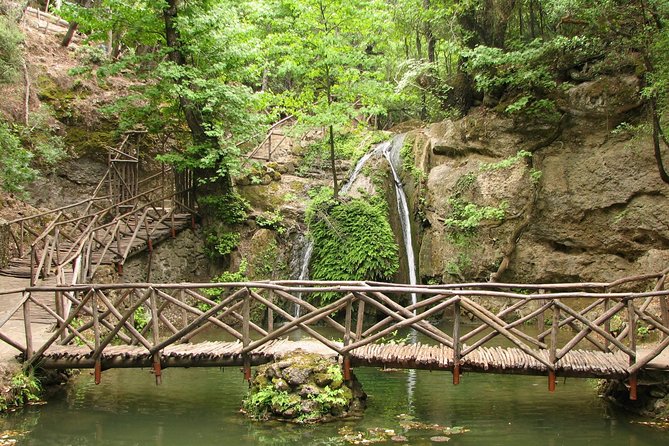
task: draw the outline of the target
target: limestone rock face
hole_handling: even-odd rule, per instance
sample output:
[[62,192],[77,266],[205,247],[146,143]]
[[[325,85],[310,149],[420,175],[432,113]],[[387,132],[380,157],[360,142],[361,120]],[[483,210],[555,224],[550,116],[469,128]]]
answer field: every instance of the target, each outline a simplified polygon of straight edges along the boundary
[[[156,245],[150,260],[150,280],[157,283],[193,282],[199,279],[208,281],[210,277],[210,262],[204,253],[204,242],[200,232],[189,229],[177,234],[175,238]],[[149,269],[149,253],[143,253],[129,259],[124,266],[123,282],[146,282]]]
[[[628,112],[638,106],[638,80],[632,75],[596,79],[576,85],[566,95],[570,117],[560,129],[557,139],[547,137],[558,129],[531,132],[526,125],[488,111],[475,110],[462,119],[435,124],[416,133],[415,138],[426,142],[415,146],[415,163],[428,173],[422,189],[414,200],[414,212],[421,215],[421,228],[417,237],[421,281],[489,280],[503,262],[508,264],[499,280],[513,282],[607,281],[622,277],[659,271],[669,266],[669,189],[658,177],[650,137],[612,131],[613,123],[635,118]],[[484,218],[464,237],[448,223],[454,219],[462,221],[487,207],[505,208],[502,220]],[[509,162],[519,150],[531,150],[533,155]],[[473,205],[458,215],[457,206]],[[607,119],[589,119],[606,115]]]
[[640,106],[642,102],[640,97],[641,83],[639,78],[633,75],[622,75],[620,76],[603,76],[591,81],[582,83],[570,89],[567,94],[567,107],[570,113],[575,116],[598,119],[615,116]]
[[339,365],[331,358],[311,353],[304,353],[299,351],[289,355],[278,362],[261,366],[256,369],[249,394],[244,402],[243,411],[253,418],[263,420],[276,420],[303,423],[312,423],[330,421],[334,419],[360,415],[365,406],[366,395],[355,377],[350,381],[344,381]]

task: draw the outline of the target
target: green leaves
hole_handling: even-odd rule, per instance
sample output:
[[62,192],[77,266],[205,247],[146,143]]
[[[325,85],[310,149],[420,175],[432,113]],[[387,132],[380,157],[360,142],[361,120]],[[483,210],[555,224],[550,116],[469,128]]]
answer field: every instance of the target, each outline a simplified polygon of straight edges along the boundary
[[0,14],[0,84],[14,82],[19,76],[22,61],[21,48],[23,41],[23,36],[16,24],[10,17]]
[[15,193],[23,194],[25,184],[37,178],[38,172],[30,166],[33,154],[22,147],[19,138],[13,134],[9,128],[4,122],[0,120],[0,152],[2,155],[0,158],[0,185],[5,191]]
[[[315,280],[388,280],[399,269],[399,249],[388,221],[387,210],[381,200],[371,203],[361,198],[343,202],[331,200],[326,192],[322,192],[309,206],[307,214],[309,233],[314,242],[314,252],[311,265],[311,278]],[[325,302],[333,296],[325,295],[321,297]]]

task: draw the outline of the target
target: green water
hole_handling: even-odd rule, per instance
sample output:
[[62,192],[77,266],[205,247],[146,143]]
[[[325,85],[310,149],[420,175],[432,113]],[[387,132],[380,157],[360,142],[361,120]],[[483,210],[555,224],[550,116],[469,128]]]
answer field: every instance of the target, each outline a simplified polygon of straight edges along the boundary
[[18,445],[126,446],[133,445],[169,446],[174,445],[287,445],[336,444],[338,429],[346,425],[357,431],[381,427],[409,437],[407,442],[398,444],[427,445],[438,432],[411,430],[407,432],[400,427],[398,416],[405,413],[424,423],[467,427],[471,431],[451,438],[449,445],[669,445],[669,433],[632,423],[630,418],[612,410],[597,397],[590,382],[576,379],[560,382],[556,394],[546,391],[546,379],[538,377],[465,374],[459,387],[451,385],[451,373],[419,371],[384,372],[370,368],[360,368],[355,371],[369,396],[368,408],[362,420],[332,423],[318,426],[302,426],[252,422],[239,413],[240,402],[248,388],[237,369],[166,369],[162,386],[156,386],[148,370],[114,370],[104,372],[102,383],[97,387],[87,372],[79,376],[50,396],[47,405],[29,407],[0,419],[1,430],[16,430],[26,432],[19,438]]

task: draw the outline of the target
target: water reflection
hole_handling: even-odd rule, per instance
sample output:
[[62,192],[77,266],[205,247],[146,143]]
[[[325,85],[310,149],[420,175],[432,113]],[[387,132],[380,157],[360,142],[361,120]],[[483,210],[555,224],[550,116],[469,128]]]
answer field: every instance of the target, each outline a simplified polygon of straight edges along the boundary
[[357,431],[378,427],[394,430],[409,438],[409,444],[430,444],[429,439],[435,432],[402,429],[399,416],[413,415],[417,421],[445,426],[466,426],[470,432],[452,438],[449,444],[464,445],[655,445],[666,444],[667,434],[634,424],[622,414],[612,411],[596,397],[591,382],[573,379],[560,384],[555,394],[547,393],[545,378],[467,374],[462,376],[462,385],[452,386],[450,373],[419,371],[381,372],[375,369],[363,368],[355,370],[369,396],[369,407],[363,419],[317,426],[300,426],[248,421],[239,411],[240,403],[248,387],[237,370],[220,371],[211,369],[165,370],[164,385],[157,387],[148,371],[118,370],[105,372],[101,386],[93,386],[91,377],[84,374],[62,389],[47,405],[28,408],[20,413],[10,414],[1,419],[2,429],[26,430],[31,431],[17,443],[23,445],[107,445],[111,446],[144,445],[154,446],[241,444],[275,445],[312,444],[337,444],[338,429],[346,425]]

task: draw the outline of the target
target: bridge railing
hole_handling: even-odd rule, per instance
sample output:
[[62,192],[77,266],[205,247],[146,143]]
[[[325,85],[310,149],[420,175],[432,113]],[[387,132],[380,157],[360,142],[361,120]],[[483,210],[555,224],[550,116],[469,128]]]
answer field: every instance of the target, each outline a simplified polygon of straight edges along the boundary
[[[29,266],[32,283],[37,283],[39,279],[55,275],[69,264],[78,265],[76,282],[81,282],[91,277],[103,261],[110,256],[121,266],[131,253],[133,244],[137,239],[143,239],[151,251],[153,235],[160,229],[169,229],[174,235],[176,215],[186,213],[197,216],[194,203],[193,180],[188,184],[168,184],[166,177],[173,172],[171,168],[163,168],[161,171],[138,182],[139,187],[155,186],[143,192],[119,202],[101,194],[109,174],[109,169],[99,183],[91,198],[56,209],[14,220],[8,223],[11,241],[10,256],[14,261],[23,259]],[[184,197],[188,199],[188,203],[183,203]]]
[[[110,196],[100,194],[108,175],[108,170],[101,180],[90,198],[54,209],[19,218],[8,222],[12,243],[10,247],[11,258],[19,259],[29,255],[33,245],[44,247],[47,241],[44,233],[64,221],[82,218],[106,208],[105,203],[110,201]],[[67,233],[63,233],[64,237],[72,236]],[[75,227],[71,230],[81,229],[81,227]]]
[[[636,374],[669,346],[669,323],[666,312],[666,301],[669,291],[663,288],[668,270],[657,275],[643,276],[635,281],[658,279],[654,290],[645,292],[617,291],[611,289],[634,281],[622,281],[606,284],[555,284],[533,285],[489,283],[418,286],[360,282],[294,282],[289,281],[205,284],[123,284],[28,288],[13,313],[23,312],[25,324],[25,340],[15,339],[1,330],[11,315],[0,321],[0,339],[23,353],[27,365],[38,364],[43,356],[58,345],[78,344],[86,349],[86,360],[78,365],[101,369],[102,359],[107,349],[120,344],[138,347],[159,372],[162,354],[174,344],[196,341],[205,332],[218,331],[242,343],[241,353],[248,373],[251,354],[294,330],[302,330],[342,357],[346,372],[352,355],[379,342],[399,329],[411,328],[449,351],[448,365],[453,371],[455,383],[459,380],[460,365],[471,356],[487,354],[489,346],[499,346],[500,338],[517,350],[506,349],[509,355],[518,355],[517,363],[532,361],[537,370],[549,374],[549,388],[555,385],[556,372],[564,370],[566,363],[575,371],[584,366],[569,355],[586,350],[614,355],[621,360],[611,366],[610,375],[636,379]],[[38,343],[32,336],[30,314],[34,306],[49,315],[56,328],[46,342]],[[657,344],[640,358],[637,349],[639,320],[646,329],[660,334]],[[32,296],[38,293],[53,292],[55,302],[51,306]],[[432,321],[449,314],[452,325],[447,328]],[[328,326],[335,336],[324,336],[317,326]],[[413,292],[421,298],[414,304],[406,303]],[[295,304],[301,308],[299,313],[291,312]]]

